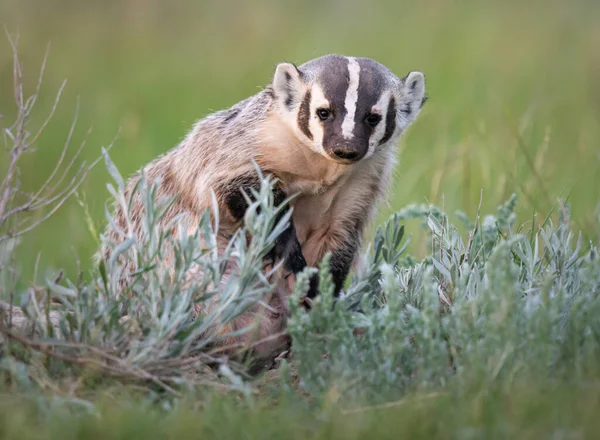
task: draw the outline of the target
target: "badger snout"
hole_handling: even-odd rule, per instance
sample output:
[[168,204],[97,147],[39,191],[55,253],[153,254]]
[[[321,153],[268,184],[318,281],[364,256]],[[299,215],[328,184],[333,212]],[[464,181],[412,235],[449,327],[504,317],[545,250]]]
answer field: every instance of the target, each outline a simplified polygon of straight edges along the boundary
[[346,163],[356,162],[362,159],[366,154],[368,150],[368,146],[367,142],[345,142],[343,143],[336,143],[330,146],[325,146],[325,149],[332,159]]

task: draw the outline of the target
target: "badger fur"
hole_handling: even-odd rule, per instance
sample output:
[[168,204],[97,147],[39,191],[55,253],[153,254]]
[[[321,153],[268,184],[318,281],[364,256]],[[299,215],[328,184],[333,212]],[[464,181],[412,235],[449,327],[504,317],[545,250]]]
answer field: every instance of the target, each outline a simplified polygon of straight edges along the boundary
[[[326,253],[331,253],[330,267],[337,295],[341,290],[359,249],[364,230],[387,189],[395,162],[395,145],[403,132],[417,117],[424,102],[424,75],[413,71],[401,80],[384,66],[372,59],[327,55],[298,66],[288,63],[278,64],[271,83],[258,93],[225,110],[214,113],[198,121],[180,144],[143,168],[148,182],[160,178],[159,194],[177,198],[164,221],[165,226],[175,215],[184,215],[188,225],[197,225],[203,212],[212,206],[211,190],[217,195],[219,214],[219,247],[224,247],[243,220],[247,204],[242,192],[250,193],[249,189],[260,185],[253,161],[259,166],[263,174],[270,174],[277,178],[275,192],[276,204],[295,194],[290,204],[293,211],[289,227],[279,238],[269,258],[273,264],[282,259],[287,278],[278,284],[279,295],[273,295],[268,303],[273,310],[266,312],[258,306],[222,329],[224,334],[255,323],[259,330],[222,343],[247,342],[249,337],[261,339],[285,329],[287,295],[291,292],[295,274],[307,266],[317,266]],[[290,340],[283,337],[254,347],[256,358],[268,358],[285,349]],[[132,208],[134,224],[143,208],[141,197],[135,196]],[[109,225],[105,237],[108,242],[117,242],[122,239]],[[128,181],[127,191],[132,191],[139,177],[139,173]],[[316,279],[311,282],[308,298],[317,295]],[[110,248],[104,247],[104,258],[110,257]],[[116,212],[117,226],[121,223],[118,206]]]

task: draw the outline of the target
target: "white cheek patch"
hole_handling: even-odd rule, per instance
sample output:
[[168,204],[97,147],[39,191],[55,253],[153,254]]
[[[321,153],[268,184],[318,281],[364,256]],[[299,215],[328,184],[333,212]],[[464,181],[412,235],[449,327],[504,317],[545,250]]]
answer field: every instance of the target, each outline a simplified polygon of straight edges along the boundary
[[356,106],[358,98],[359,77],[360,71],[360,66],[357,60],[352,57],[348,57],[348,62],[349,82],[345,100],[346,115],[342,124],[342,135],[347,139],[351,139],[353,136],[354,125],[355,125],[354,121],[356,110]]
[[323,147],[323,140],[324,132],[322,123],[316,114],[317,109],[322,108],[330,109],[330,102],[325,97],[323,90],[318,84],[313,84],[311,91],[311,98],[309,122],[309,129],[313,136],[313,141],[311,146],[314,151],[327,156]]
[[370,157],[374,153],[376,148],[384,137],[386,130],[388,108],[391,96],[391,92],[390,90],[383,92],[376,104],[371,108],[371,112],[381,116],[381,121],[378,123],[370,137],[368,151],[365,157],[366,158]]

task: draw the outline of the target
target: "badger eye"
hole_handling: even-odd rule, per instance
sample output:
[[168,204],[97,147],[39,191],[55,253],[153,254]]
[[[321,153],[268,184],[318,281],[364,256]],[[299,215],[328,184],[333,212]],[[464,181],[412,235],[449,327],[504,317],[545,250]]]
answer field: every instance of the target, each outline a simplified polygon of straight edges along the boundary
[[318,108],[316,112],[318,117],[323,121],[327,120],[330,116],[331,115],[331,111],[329,109],[323,108]]
[[366,116],[365,121],[368,126],[372,128],[373,128],[381,121],[381,117],[380,115],[371,113]]

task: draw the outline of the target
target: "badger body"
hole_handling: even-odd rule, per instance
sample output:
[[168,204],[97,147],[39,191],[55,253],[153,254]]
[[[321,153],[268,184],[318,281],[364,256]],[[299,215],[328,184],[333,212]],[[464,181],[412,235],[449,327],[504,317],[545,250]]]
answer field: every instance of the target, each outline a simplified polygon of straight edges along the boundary
[[[183,215],[190,225],[197,225],[202,214],[212,207],[211,189],[215,193],[219,206],[219,247],[224,248],[243,220],[247,204],[242,193],[260,184],[253,160],[265,174],[276,176],[275,202],[280,203],[289,196],[296,195],[289,204],[293,211],[289,227],[279,238],[271,255],[272,263],[282,259],[286,273],[293,275],[307,266],[317,266],[326,253],[331,252],[331,270],[337,295],[340,291],[359,250],[363,233],[388,186],[396,160],[394,146],[405,129],[417,116],[424,102],[424,76],[419,72],[411,72],[401,80],[382,65],[370,59],[328,55],[297,67],[286,62],[278,65],[271,83],[258,93],[225,110],[216,112],[198,121],[179,145],[143,168],[148,181],[160,178],[159,195],[176,196],[176,202],[164,218],[163,226],[176,215]],[[253,338],[262,339],[285,328],[287,294],[291,292],[294,276],[279,284],[279,295],[273,295],[269,303],[273,309],[267,313],[258,306],[233,322],[223,332],[240,329],[250,324],[258,317],[258,332],[251,332]],[[285,337],[256,347],[257,357],[270,357],[290,342]],[[109,227],[105,236],[109,242],[117,242],[122,239]],[[132,211],[143,209],[140,197],[135,196]],[[131,191],[139,178],[139,173],[128,182],[127,191]],[[308,297],[318,294],[314,279]],[[105,258],[111,254],[107,246],[104,250]]]

